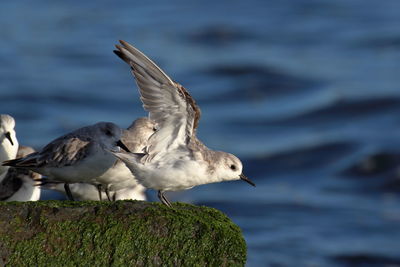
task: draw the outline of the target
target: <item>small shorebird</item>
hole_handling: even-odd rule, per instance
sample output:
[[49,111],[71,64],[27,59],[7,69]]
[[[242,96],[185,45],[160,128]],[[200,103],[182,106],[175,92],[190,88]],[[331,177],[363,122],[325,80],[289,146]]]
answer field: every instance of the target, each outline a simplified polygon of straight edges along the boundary
[[[109,200],[115,200],[130,199],[143,200],[147,199],[144,193],[145,189],[142,185],[137,183],[132,173],[122,161],[114,157],[115,161],[114,165],[98,178],[97,176],[97,181],[101,184],[106,184],[109,186],[99,191],[95,186],[85,183],[77,183],[69,185],[73,198],[77,200],[102,200],[107,198]],[[127,129],[122,131],[121,141],[131,152],[140,153],[142,152],[147,143],[148,138],[155,132],[156,126],[154,122],[147,118],[143,117],[135,120]],[[42,179],[38,184],[43,188],[57,191],[64,192],[63,183],[46,179]]]
[[[0,114],[0,143],[1,141],[0,148],[0,163],[6,160],[15,159],[18,149],[18,141],[16,137],[16,133],[14,129],[15,127],[15,122],[14,118],[9,115],[5,114]],[[5,166],[0,166],[0,179],[5,176],[9,167]]]
[[46,176],[55,181],[64,182],[67,196],[71,199],[73,198],[69,188],[69,183],[86,182],[97,186],[100,185],[107,188],[108,184],[101,184],[97,179],[115,164],[115,157],[108,151],[113,150],[119,151],[119,147],[129,151],[126,147],[120,140],[122,131],[117,125],[107,122],[102,122],[81,128],[58,138],[46,145],[41,151],[30,154],[24,157],[3,162],[3,166],[8,166],[28,169]]
[[[5,201],[35,201],[39,200],[41,191],[40,188],[34,185],[35,181],[36,180],[41,178],[41,175],[26,169],[13,168],[9,168],[7,173],[0,183],[0,200]],[[34,152],[33,148],[25,146],[19,146],[17,157],[24,157]]]
[[164,194],[165,191],[173,191],[189,189],[195,186],[203,184],[240,179],[254,186],[253,182],[242,173],[242,162],[235,156],[225,152],[209,150],[196,136],[196,129],[198,125],[200,116],[200,110],[195,101],[183,86],[173,81],[153,62],[137,49],[125,41],[120,41],[120,45],[116,45],[115,53],[130,66],[137,83],[144,109],[149,112],[150,119],[156,122],[158,129],[149,139],[144,153],[135,153],[113,152],[113,154],[124,162],[135,176],[139,183],[148,188],[157,190],[159,199],[167,206],[172,206]]
[[[101,192],[101,199],[99,196],[99,192],[97,187],[91,184],[85,183],[74,183],[69,185],[74,200],[84,201],[89,200],[97,201],[106,199],[114,201],[117,200],[146,200],[145,189],[142,185],[138,184],[134,181],[132,186],[126,185],[121,189],[114,191],[109,190],[109,195],[108,197],[104,191]],[[42,189],[53,190],[61,193],[65,193],[64,187],[64,183],[52,182],[46,182],[46,180],[41,180],[39,184]]]

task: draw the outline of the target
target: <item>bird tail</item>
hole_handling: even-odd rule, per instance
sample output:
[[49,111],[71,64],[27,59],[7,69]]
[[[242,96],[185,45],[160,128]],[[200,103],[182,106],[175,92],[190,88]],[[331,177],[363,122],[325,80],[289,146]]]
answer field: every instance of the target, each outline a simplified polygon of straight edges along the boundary
[[114,151],[108,151],[111,153],[116,157],[125,163],[132,163],[134,164],[140,162],[142,158],[147,154],[143,153],[134,153],[122,151],[118,152]]
[[125,163],[125,164],[131,171],[135,176],[136,170],[137,172],[138,167],[141,163],[142,158],[148,154],[142,153],[133,153],[121,151],[119,152],[114,151],[110,151],[110,153],[111,153],[120,160]]

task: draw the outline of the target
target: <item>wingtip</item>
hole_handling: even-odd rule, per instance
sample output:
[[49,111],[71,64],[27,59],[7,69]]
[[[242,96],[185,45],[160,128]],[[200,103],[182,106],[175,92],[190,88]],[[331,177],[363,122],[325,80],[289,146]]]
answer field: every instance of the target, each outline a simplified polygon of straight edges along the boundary
[[145,55],[134,46],[131,44],[123,40],[119,40],[119,41],[122,46],[121,48],[126,50],[130,52],[131,53],[136,54],[136,53],[140,54],[145,57],[148,58]]
[[2,166],[12,166],[12,161],[14,160],[7,160],[2,162]]
[[123,49],[123,48],[117,45],[116,46],[118,50],[113,50],[114,54],[118,55],[117,56],[128,64],[131,65],[130,62],[129,58],[124,54]]

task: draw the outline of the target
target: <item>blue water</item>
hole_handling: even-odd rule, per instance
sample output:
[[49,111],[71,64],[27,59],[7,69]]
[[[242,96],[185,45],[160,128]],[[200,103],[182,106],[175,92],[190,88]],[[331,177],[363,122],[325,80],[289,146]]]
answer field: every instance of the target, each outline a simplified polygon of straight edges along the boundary
[[[128,40],[155,60],[171,77],[188,88],[203,110],[198,136],[211,148],[235,153],[243,160],[245,173],[257,183],[256,189],[240,181],[201,186],[184,192],[168,194],[173,201],[182,201],[219,208],[242,228],[248,247],[248,266],[400,266],[400,1],[347,0],[202,1],[197,3],[186,1],[100,1],[92,2],[72,1],[21,1],[2,1],[0,11],[0,85],[1,113],[11,114],[17,120],[17,133],[20,143],[39,148],[51,140],[73,129],[100,121],[112,121],[125,128],[134,119],[145,114],[139,101],[136,87],[127,67],[111,52],[118,39]],[[155,201],[155,192],[149,192],[149,197]]]

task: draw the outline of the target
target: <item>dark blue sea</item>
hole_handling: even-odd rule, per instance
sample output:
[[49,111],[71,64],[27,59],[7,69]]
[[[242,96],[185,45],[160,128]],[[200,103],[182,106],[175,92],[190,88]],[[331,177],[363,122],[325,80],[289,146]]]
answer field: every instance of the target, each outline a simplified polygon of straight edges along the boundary
[[[111,52],[120,38],[132,43],[153,59],[174,79],[187,87],[202,109],[199,137],[211,148],[237,154],[244,161],[244,173],[257,183],[256,189],[240,181],[200,186],[191,190],[169,194],[171,200],[209,206],[221,210],[242,228],[248,247],[248,266],[400,266],[400,0],[345,0],[197,1],[99,1],[3,0],[0,5],[0,113],[7,113],[16,118],[19,143],[40,148],[53,139],[71,130],[100,121],[112,121],[125,128],[136,118],[146,115],[140,103],[136,86],[126,65]],[[150,191],[149,198],[156,201],[155,192]]]

